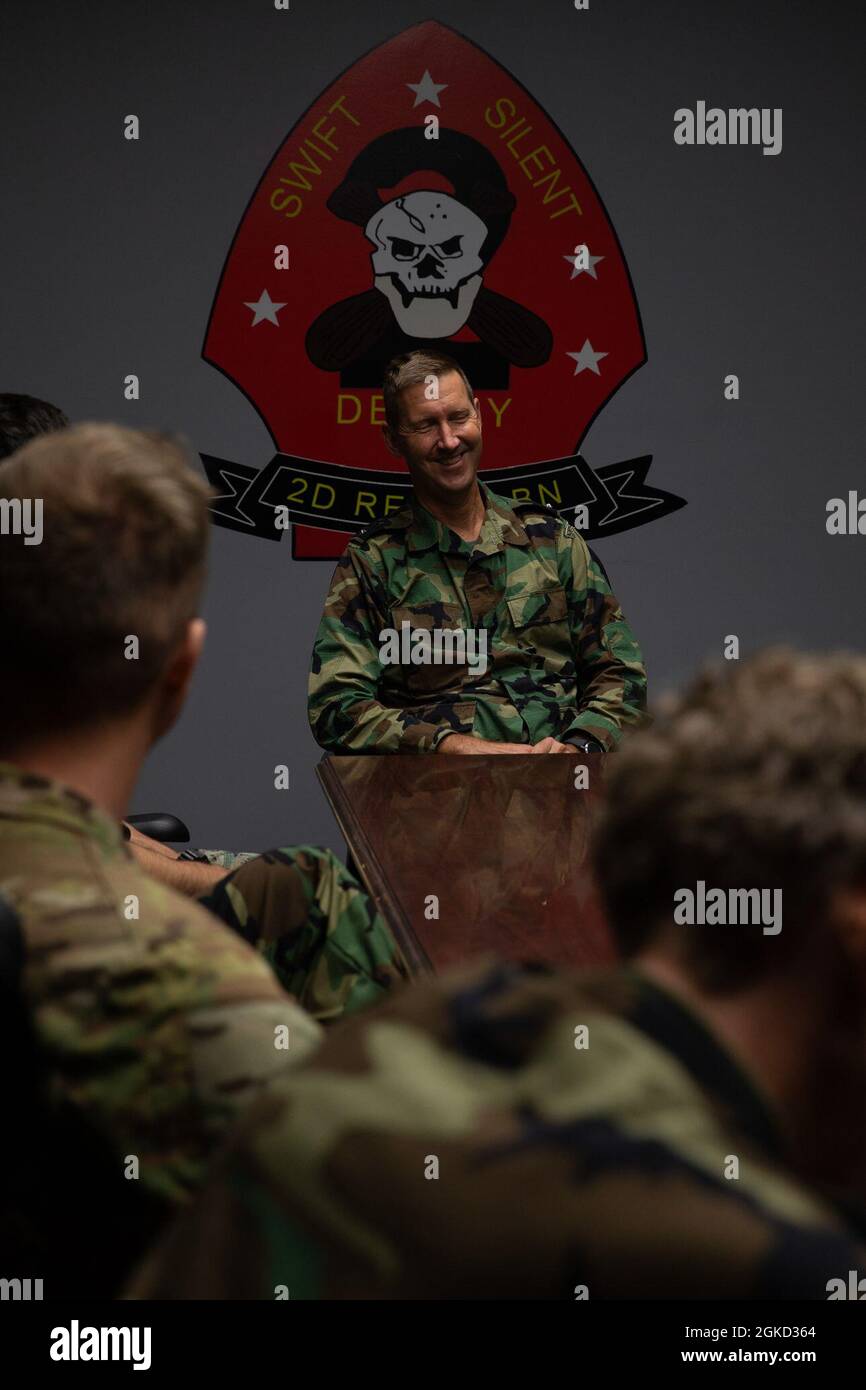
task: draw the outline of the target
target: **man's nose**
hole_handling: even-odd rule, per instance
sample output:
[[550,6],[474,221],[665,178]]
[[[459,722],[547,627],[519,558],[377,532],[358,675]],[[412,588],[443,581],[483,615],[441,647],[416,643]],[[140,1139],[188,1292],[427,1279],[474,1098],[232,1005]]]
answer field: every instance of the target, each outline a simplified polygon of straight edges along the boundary
[[461,442],[460,438],[452,428],[446,419],[440,422],[437,443],[438,447],[444,451],[451,452],[460,446]]

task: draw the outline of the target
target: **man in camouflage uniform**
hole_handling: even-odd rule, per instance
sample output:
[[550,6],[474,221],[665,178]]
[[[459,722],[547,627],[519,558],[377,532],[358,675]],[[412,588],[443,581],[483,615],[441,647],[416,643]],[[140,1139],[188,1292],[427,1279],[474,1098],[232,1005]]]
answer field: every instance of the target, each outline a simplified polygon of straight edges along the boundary
[[[331,752],[572,753],[575,748],[611,750],[646,707],[646,678],[639,648],[609,587],[605,571],[576,530],[547,507],[500,497],[476,478],[482,448],[480,407],[461,368],[442,354],[414,352],[391,362],[384,381],[385,439],[390,451],[404,460],[413,480],[411,505],[374,523],[351,541],[334,574],[315,642],[309,688],[309,718],[316,741]],[[412,647],[402,647],[400,661],[383,663],[382,633],[405,631],[411,644],[414,632],[469,631],[486,644],[487,663],[406,661]]]
[[[838,1298],[866,1273],[866,814],[866,660],[847,656],[807,658],[772,652],[705,678],[624,746],[609,772],[607,809],[595,848],[596,871],[628,965],[582,976],[483,962],[444,979],[426,980],[333,1031],[303,1068],[285,1076],[250,1109],[203,1192],[135,1281],[133,1292],[143,1297],[376,1298]],[[714,886],[781,890],[785,907],[781,932],[767,933],[757,917],[727,925],[679,923],[675,895],[700,878]]]
[[[213,1143],[260,1086],[303,1059],[321,1041],[321,1024],[376,1000],[405,971],[394,941],[356,882],[330,852],[307,847],[278,849],[243,864],[231,875],[214,868],[204,906],[180,895],[143,870],[122,835],[121,821],[144,756],[180,713],[205,632],[197,614],[209,528],[208,493],[176,443],[139,432],[94,424],[44,436],[24,446],[0,470],[0,500],[41,499],[44,530],[39,545],[14,532],[0,537],[0,625],[4,648],[4,677],[0,685],[0,889],[8,933],[20,934],[22,966],[12,987],[22,995],[48,1068],[52,1099],[78,1107],[109,1140],[118,1163],[136,1159],[140,1180],[166,1212],[196,1189]],[[126,658],[130,634],[138,639],[138,659]],[[92,1240],[99,1242],[99,1212],[93,1213]]]

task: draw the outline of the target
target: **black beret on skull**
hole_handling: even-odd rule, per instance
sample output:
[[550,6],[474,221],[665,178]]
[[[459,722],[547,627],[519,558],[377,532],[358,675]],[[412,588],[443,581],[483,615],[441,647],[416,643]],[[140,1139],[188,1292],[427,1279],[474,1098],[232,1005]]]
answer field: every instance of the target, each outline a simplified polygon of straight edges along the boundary
[[392,131],[372,141],[353,161],[344,178],[327,200],[327,208],[341,219],[364,227],[375,212],[386,204],[377,190],[393,188],[409,175],[420,170],[430,170],[448,179],[453,187],[453,197],[483,220],[489,229],[481,250],[486,265],[506,235],[516,200],[508,188],[503,172],[494,156],[478,141],[462,133],[442,128],[436,141],[427,140],[421,126]]
[[[436,141],[427,140],[421,125],[391,131],[373,140],[353,161],[343,179],[326,201],[330,213],[365,230],[372,217],[392,200],[379,192],[393,190],[411,174],[435,173],[451,183],[453,198],[481,219],[488,230],[477,254],[485,268],[507,234],[516,202],[497,160],[480,142],[460,132],[442,128]],[[386,295],[373,287],[325,308],[309,327],[304,343],[311,362],[324,371],[340,371],[343,385],[379,385],[386,362],[396,354],[427,343],[428,339],[408,338],[398,329]],[[506,388],[508,365],[531,367],[546,363],[552,350],[552,333],[546,323],[528,308],[481,285],[465,323],[479,343],[454,343],[450,337],[429,339],[431,345],[445,341],[451,354],[472,372],[473,384]]]

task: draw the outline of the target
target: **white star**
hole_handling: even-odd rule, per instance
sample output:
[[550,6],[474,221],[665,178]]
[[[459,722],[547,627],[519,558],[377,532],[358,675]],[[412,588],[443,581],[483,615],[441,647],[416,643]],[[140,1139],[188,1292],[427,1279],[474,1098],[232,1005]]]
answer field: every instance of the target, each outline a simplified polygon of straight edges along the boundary
[[578,255],[565,255],[563,258],[573,265],[573,270],[570,279],[574,279],[579,274],[585,272],[590,274],[593,279],[597,280],[597,274],[594,267],[605,257],[601,256],[594,256],[588,252],[587,257],[589,262],[588,266],[578,265]]
[[252,310],[254,314],[251,326],[255,326],[262,321],[268,321],[280,327],[277,315],[278,311],[287,306],[285,303],[276,303],[272,301],[266,288],[261,294],[257,302],[244,302],[245,306]]
[[595,352],[588,338],[579,352],[570,352],[566,354],[575,360],[576,364],[574,375],[578,374],[587,368],[600,376],[600,372],[597,364],[603,358],[610,354],[606,352]]
[[418,84],[406,83],[407,87],[415,92],[415,100],[413,104],[413,109],[426,101],[440,107],[438,93],[446,88],[448,84],[435,84],[429,72],[426,68],[422,78]]

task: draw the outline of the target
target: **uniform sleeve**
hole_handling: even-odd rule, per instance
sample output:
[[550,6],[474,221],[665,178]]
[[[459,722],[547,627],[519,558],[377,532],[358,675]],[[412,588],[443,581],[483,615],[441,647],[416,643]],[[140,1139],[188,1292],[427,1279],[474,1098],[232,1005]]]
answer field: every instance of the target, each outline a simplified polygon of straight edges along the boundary
[[[144,876],[137,865],[119,856],[96,876],[91,866],[58,854],[57,879],[64,891],[28,895],[25,991],[52,1075],[55,1093],[85,1111],[122,1155],[137,1155],[148,1190],[170,1202],[183,1201],[199,1181],[214,1143],[260,1088],[317,1049],[323,1030],[282,988],[258,952],[197,904]],[[138,916],[128,921],[117,905],[130,902],[135,897]]]
[[332,753],[432,752],[449,732],[467,732],[447,704],[414,710],[385,705],[380,699],[381,664],[379,658],[379,634],[390,620],[387,597],[383,582],[364,552],[350,545],[335,570],[315,640],[308,690],[308,715],[313,735],[320,746]]
[[408,980],[409,970],[391,931],[354,875],[327,849],[307,845],[276,848],[254,858],[220,881],[199,903],[260,950],[284,988],[314,1020],[329,1022],[379,1001],[394,986]]
[[645,716],[647,678],[639,646],[607,581],[606,575],[580,535],[570,527],[571,537],[563,532],[561,557],[569,572],[565,577],[572,638],[579,688],[578,707],[574,721],[558,736],[564,740],[584,733],[597,740],[608,752],[617,745],[625,728],[639,724]]

